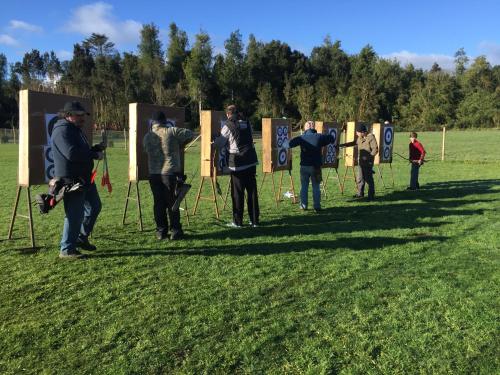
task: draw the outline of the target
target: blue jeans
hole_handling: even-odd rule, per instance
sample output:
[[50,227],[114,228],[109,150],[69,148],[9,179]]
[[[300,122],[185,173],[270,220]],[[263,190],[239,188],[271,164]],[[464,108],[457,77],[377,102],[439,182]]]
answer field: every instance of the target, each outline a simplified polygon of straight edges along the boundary
[[312,187],[313,197],[313,201],[314,209],[320,209],[321,207],[320,201],[321,195],[320,187],[321,179],[316,171],[315,173],[316,168],[312,166],[301,166],[300,169],[301,187],[300,196],[301,206],[307,209],[308,201],[308,194],[309,180],[311,181]]
[[411,189],[417,189],[419,188],[419,184],[418,180],[419,174],[420,165],[417,163],[413,163],[412,161],[411,165],[411,169],[410,186]]
[[65,217],[62,237],[60,245],[61,247],[61,252],[71,251],[75,250],[78,239],[86,239],[91,233],[101,209],[101,203],[95,183],[84,187],[83,191],[70,193],[64,196],[64,201]]

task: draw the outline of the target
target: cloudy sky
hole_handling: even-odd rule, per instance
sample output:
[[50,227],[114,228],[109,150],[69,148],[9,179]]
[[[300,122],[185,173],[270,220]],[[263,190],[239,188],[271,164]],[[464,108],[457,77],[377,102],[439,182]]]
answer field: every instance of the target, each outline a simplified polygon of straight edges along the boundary
[[286,42],[293,48],[309,54],[314,46],[320,45],[327,34],[334,40],[339,39],[347,53],[356,53],[367,44],[371,44],[380,56],[398,59],[403,65],[410,62],[427,70],[435,61],[446,69],[453,69],[453,54],[462,46],[471,58],[484,54],[492,64],[500,64],[500,0],[467,1],[463,0],[422,0],[418,1],[390,0],[371,1],[365,0],[311,0],[307,1],[287,0],[257,0],[241,2],[231,1],[170,1],[122,1],[108,0],[99,2],[50,0],[44,1],[19,0],[2,2],[0,17],[0,52],[5,54],[11,63],[20,60],[25,52],[35,48],[43,52],[54,50],[62,60],[70,58],[73,45],[87,37],[93,32],[106,34],[116,45],[119,51],[136,51],[142,24],[154,22],[161,30],[162,43],[166,44],[168,26],[172,21],[188,33],[191,41],[200,29],[209,33],[215,52],[223,51],[224,41],[232,31],[239,29],[245,41],[252,32],[258,40],[267,41],[277,39]]

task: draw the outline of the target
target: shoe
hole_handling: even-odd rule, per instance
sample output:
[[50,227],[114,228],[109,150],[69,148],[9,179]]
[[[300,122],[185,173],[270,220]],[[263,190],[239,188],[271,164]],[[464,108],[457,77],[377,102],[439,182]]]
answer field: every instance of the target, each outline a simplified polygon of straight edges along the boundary
[[322,211],[322,209],[320,208],[314,208],[314,211],[317,213],[321,213]]
[[367,200],[369,202],[374,201],[375,198],[373,197],[368,197]]
[[184,233],[181,229],[180,231],[174,232],[170,235],[170,240],[179,240],[184,238]]
[[353,196],[353,198],[358,199],[364,198],[364,196],[356,194]]
[[413,191],[417,190],[417,188],[409,187],[408,187],[405,189],[409,191]]
[[242,228],[242,226],[240,225],[235,224],[237,223],[232,222],[225,225],[228,227],[235,228]]
[[306,211],[307,210],[307,206],[303,204],[300,204],[299,209],[300,207],[300,210]]
[[254,224],[254,223],[250,221],[249,224],[251,227],[255,228],[259,226],[258,222],[257,224]]
[[59,254],[59,258],[61,259],[72,260],[81,259],[85,259],[86,257],[87,256],[81,253],[77,250],[76,249],[74,250],[65,250],[60,252]]
[[97,249],[96,246],[91,244],[88,240],[88,238],[79,238],[76,243],[76,247],[80,248],[87,251],[93,251]]
[[156,235],[157,240],[163,240],[168,239],[168,234],[162,231],[158,231],[157,230]]

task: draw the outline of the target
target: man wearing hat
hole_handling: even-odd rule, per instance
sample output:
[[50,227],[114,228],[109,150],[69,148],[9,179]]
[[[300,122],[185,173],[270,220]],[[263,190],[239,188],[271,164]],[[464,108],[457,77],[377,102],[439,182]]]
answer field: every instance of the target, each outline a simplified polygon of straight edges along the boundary
[[358,151],[358,172],[356,177],[357,191],[355,198],[360,198],[364,197],[364,191],[365,183],[368,184],[368,200],[370,201],[374,199],[375,193],[373,174],[374,157],[378,152],[378,145],[375,137],[372,133],[368,134],[367,126],[362,124],[357,124],[356,129],[356,140],[339,145],[339,147],[357,147]]
[[[182,153],[186,144],[193,139],[193,134],[191,130],[172,126],[172,124],[167,122],[166,115],[162,112],[157,112],[152,115],[151,124],[152,126],[151,131],[146,134],[143,140],[143,146],[148,155],[149,182],[153,194],[154,206],[154,215],[156,226],[156,235],[158,240],[163,240],[169,238],[173,240],[181,239],[184,235],[180,221],[180,211],[172,209],[176,198],[176,188],[179,178],[183,179]],[[170,228],[170,238],[168,234]]]
[[90,115],[78,101],[72,101],[65,104],[59,115],[60,119],[54,125],[51,136],[54,161],[55,177],[62,179],[65,184],[81,183],[82,188],[64,195],[65,220],[60,247],[60,258],[71,259],[81,258],[84,256],[76,249],[79,248],[90,251],[97,249],[94,245],[90,244],[88,238],[92,231],[101,208],[101,202],[95,185],[91,180],[93,165],[93,160],[99,160],[103,158],[104,144],[98,144],[91,147],[82,129],[85,123],[85,115]]

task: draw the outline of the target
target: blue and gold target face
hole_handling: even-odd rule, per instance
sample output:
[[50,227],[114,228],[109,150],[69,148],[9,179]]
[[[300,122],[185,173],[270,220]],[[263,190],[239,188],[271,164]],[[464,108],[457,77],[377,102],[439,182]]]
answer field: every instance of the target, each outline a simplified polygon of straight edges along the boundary
[[391,127],[385,127],[384,130],[384,141],[386,146],[390,146],[392,145],[393,137],[393,128]]
[[288,126],[279,125],[276,129],[276,147],[278,148],[277,157],[277,166],[280,167],[288,165],[288,150],[285,148],[283,148],[283,144],[288,140]]
[[392,150],[394,138],[394,128],[391,126],[385,126],[383,132],[383,142],[381,156],[381,160],[384,161],[389,161],[389,163],[392,159]]
[[52,142],[51,138],[53,129],[55,124],[59,118],[57,114],[49,114],[45,113],[45,119],[46,137],[47,141],[46,146],[45,144],[43,148],[44,158],[45,182],[49,182],[54,176],[54,163],[52,147]]

